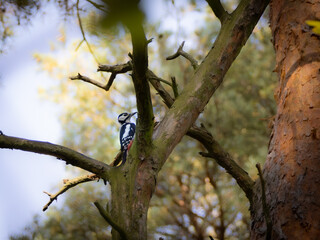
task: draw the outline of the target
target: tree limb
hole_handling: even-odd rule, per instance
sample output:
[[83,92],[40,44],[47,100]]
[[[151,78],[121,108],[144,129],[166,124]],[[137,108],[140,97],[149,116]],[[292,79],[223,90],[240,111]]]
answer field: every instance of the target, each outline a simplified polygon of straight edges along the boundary
[[109,173],[112,168],[108,165],[100,161],[93,159],[82,154],[78,152],[63,146],[54,144],[47,142],[37,141],[20,138],[13,137],[4,135],[0,135],[0,148],[15,149],[53,156],[59,158],[57,159],[62,160],[69,164],[73,165],[93,173],[106,180],[108,179]]
[[221,0],[206,0],[209,5],[216,16],[222,23],[228,16],[229,15],[227,11],[225,11],[225,10],[220,1]]
[[217,163],[227,171],[237,182],[240,187],[245,193],[251,203],[252,197],[252,190],[254,182],[250,177],[247,172],[240,167],[232,158],[229,153],[228,154],[205,128],[192,127],[187,133],[187,135],[197,140],[203,144],[206,149],[207,149],[208,153],[200,152],[203,157],[207,157],[215,159]]
[[96,174],[90,174],[92,175],[88,175],[80,177],[70,180],[66,179],[62,182],[64,182],[64,185],[58,192],[54,194],[50,194],[50,193],[44,191],[44,193],[48,195],[50,198],[49,202],[43,207],[43,211],[46,211],[51,204],[54,200],[57,200],[58,196],[62,194],[71,188],[72,188],[78,185],[79,184],[96,180],[100,179],[99,178]]
[[195,70],[196,70],[198,66],[198,62],[189,54],[183,50],[183,48],[185,41],[183,41],[181,45],[179,47],[176,53],[172,55],[167,57],[166,60],[172,60],[180,56],[180,55],[184,57],[188,60],[189,60],[191,64],[194,69]]
[[94,204],[97,208],[98,209],[100,214],[112,227],[113,228],[120,234],[122,240],[123,239],[128,239],[127,234],[122,227],[117,224],[107,212],[100,204],[100,203],[96,201]]

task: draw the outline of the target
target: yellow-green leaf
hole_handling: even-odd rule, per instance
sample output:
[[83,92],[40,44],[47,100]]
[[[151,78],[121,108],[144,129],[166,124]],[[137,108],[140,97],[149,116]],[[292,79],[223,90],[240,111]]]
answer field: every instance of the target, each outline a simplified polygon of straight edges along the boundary
[[307,20],[306,22],[309,26],[313,27],[312,30],[314,33],[320,35],[320,21],[312,20]]

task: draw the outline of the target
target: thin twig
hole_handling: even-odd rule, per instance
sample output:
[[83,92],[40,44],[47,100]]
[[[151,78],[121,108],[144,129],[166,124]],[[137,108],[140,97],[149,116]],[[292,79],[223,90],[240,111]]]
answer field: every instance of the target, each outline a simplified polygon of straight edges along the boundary
[[78,46],[77,49],[79,48],[83,41],[86,42],[88,48],[90,52],[98,65],[99,63],[99,62],[92,49],[89,43],[86,38],[82,23],[79,11],[79,0],[77,0],[76,6],[77,10],[77,16],[80,28],[83,38],[83,39]]
[[171,85],[173,84],[168,81],[156,76],[153,76],[148,79],[153,79],[157,81],[162,82],[170,86],[173,86]]
[[119,226],[119,224],[115,222],[112,218],[107,212],[101,205],[100,203],[96,201],[94,204],[97,208],[98,209],[100,214],[112,227],[113,228],[120,234],[122,240],[123,239],[128,239],[127,235],[123,228]]
[[198,62],[189,54],[183,50],[183,48],[185,41],[183,41],[181,45],[179,47],[176,53],[172,55],[167,57],[166,60],[172,60],[180,56],[180,55],[184,57],[188,60],[189,60],[191,64],[195,71],[198,67]]
[[104,5],[96,3],[90,0],[85,0],[88,2],[98,9],[102,11],[105,11],[104,6]]
[[260,179],[261,186],[261,190],[262,202],[263,210],[267,227],[266,238],[266,240],[270,240],[271,239],[272,227],[272,222],[270,216],[269,208],[266,202],[265,185],[265,180],[264,180],[260,164],[258,162],[256,165]]
[[50,198],[49,202],[43,207],[43,211],[46,211],[51,204],[54,200],[57,200],[58,196],[62,194],[71,188],[72,188],[78,185],[79,184],[96,180],[100,179],[99,178],[96,174],[90,174],[92,175],[88,175],[80,177],[70,180],[64,180],[64,185],[58,192],[54,194],[50,194],[50,193],[44,191],[44,193],[48,195]]

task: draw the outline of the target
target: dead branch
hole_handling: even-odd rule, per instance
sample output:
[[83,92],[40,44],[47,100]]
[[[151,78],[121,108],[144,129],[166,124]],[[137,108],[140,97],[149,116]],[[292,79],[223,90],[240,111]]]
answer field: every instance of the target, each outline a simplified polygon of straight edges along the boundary
[[107,83],[108,84],[104,84],[88,77],[84,76],[79,73],[75,76],[69,78],[72,80],[81,80],[83,81],[94,85],[105,90],[105,91],[109,91],[110,87],[112,86],[113,82],[117,75],[117,74],[124,73],[125,73],[132,70],[132,66],[131,62],[128,62],[124,64],[110,65],[99,65],[97,71],[111,72],[111,75]]
[[[110,79],[109,80],[108,84],[106,84],[106,85],[99,82],[95,80],[88,77],[84,76],[79,73],[78,74],[78,75],[70,77],[69,79],[72,80],[81,80],[88,83],[92,84],[107,91],[108,91],[112,83],[110,84],[109,85]],[[111,76],[110,78],[112,77],[112,74]],[[113,83],[113,78],[112,81]]]
[[183,50],[183,48],[185,41],[183,41],[181,45],[179,47],[176,53],[172,55],[167,57],[166,60],[172,60],[180,56],[180,55],[184,57],[188,60],[189,60],[191,64],[195,71],[198,67],[198,62],[189,54]]
[[62,194],[71,188],[72,188],[78,185],[79,184],[92,181],[98,180],[100,178],[95,174],[90,174],[92,175],[88,175],[84,176],[69,180],[67,179],[63,180],[64,185],[58,192],[54,194],[50,194],[50,193],[44,191],[44,193],[48,195],[50,199],[48,203],[43,207],[43,211],[46,211],[51,204],[54,200],[57,200],[58,196]]

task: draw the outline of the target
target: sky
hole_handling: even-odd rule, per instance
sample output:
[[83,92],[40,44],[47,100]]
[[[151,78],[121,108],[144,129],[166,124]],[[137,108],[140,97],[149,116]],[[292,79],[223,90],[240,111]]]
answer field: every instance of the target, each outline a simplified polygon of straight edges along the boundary
[[[14,38],[10,43],[7,53],[0,55],[0,130],[6,135],[54,143],[59,143],[63,135],[59,121],[59,107],[53,103],[40,97],[38,93],[39,87],[48,87],[53,81],[47,74],[41,71],[39,66],[33,57],[34,52],[45,53],[50,51],[50,42],[55,41],[60,37],[61,17],[55,7],[50,6],[45,9],[46,14],[37,16],[32,20],[32,24],[16,29]],[[26,225],[31,222],[35,213],[44,216],[42,209],[49,199],[43,191],[54,193],[62,183],[62,179],[71,177],[65,170],[65,163],[48,156],[14,150],[0,150],[0,240],[8,240],[10,235],[21,232]],[[162,26],[175,32],[179,32],[179,27],[192,32],[196,15],[178,19],[173,5],[169,15],[165,13],[161,0],[154,0],[152,7],[147,0],[147,8],[152,9],[151,15],[154,21],[163,19]],[[68,31],[68,37],[72,36],[81,39],[81,34],[78,25],[73,22],[71,28],[73,32]],[[183,41],[177,37],[175,39],[177,47]],[[193,43],[187,41],[185,46],[187,50],[188,45]],[[176,7],[181,1],[176,0]]]
[[[45,86],[50,84],[50,79],[47,74],[39,71],[39,67],[31,55],[35,52],[45,52],[50,50],[49,42],[59,37],[59,15],[55,10],[51,10],[44,16],[37,16],[31,24],[15,30],[15,36],[9,46],[8,52],[0,56],[0,130],[6,135],[51,142],[58,143],[62,135],[59,120],[59,108],[52,103],[41,98],[38,93],[39,86]],[[57,187],[67,175],[64,169],[65,164],[52,157],[14,150],[6,150],[0,149],[0,240],[9,239],[10,234],[21,232],[27,223],[31,222],[34,214],[43,215],[42,208],[48,201],[48,197],[42,191],[55,192]]]

